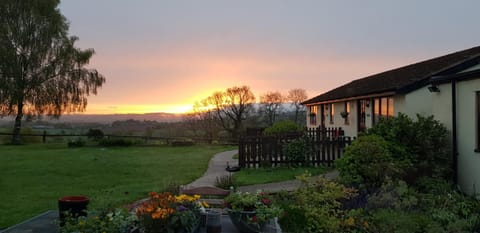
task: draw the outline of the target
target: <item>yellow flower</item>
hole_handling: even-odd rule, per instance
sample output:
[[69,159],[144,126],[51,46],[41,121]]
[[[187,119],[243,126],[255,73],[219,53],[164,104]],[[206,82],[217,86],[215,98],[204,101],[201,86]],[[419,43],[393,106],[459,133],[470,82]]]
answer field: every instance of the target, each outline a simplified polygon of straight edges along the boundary
[[345,223],[347,224],[345,225],[352,226],[355,224],[355,221],[353,217],[349,217],[346,221]]
[[364,226],[365,228],[369,228],[369,225],[367,221],[364,221]]
[[207,202],[203,201],[202,204],[205,208],[209,208],[209,204]]

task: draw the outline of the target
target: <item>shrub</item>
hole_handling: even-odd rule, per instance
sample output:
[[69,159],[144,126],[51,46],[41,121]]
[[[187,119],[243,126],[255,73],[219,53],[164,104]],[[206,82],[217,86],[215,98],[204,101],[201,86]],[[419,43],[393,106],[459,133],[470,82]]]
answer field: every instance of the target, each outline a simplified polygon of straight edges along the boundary
[[[390,232],[401,233],[424,232],[442,232],[434,223],[430,221],[429,217],[424,215],[420,213],[412,212],[401,211],[388,209],[380,209],[372,213],[371,220],[372,232]],[[431,231],[435,229],[438,231]]]
[[170,143],[172,147],[173,146],[177,147],[184,146],[193,146],[194,144],[195,143],[191,140],[175,140]]
[[289,120],[285,120],[287,121],[280,121],[275,123],[271,126],[265,129],[264,134],[269,135],[279,134],[292,133],[297,133],[303,131],[303,128],[301,127],[293,121]]
[[480,217],[478,214],[480,211],[480,202],[472,197],[466,196],[453,188],[455,187],[451,182],[439,179],[423,178],[419,181],[419,189],[425,191],[420,194],[419,198],[423,212],[430,217],[447,232],[478,232],[480,229]]
[[135,143],[134,141],[120,138],[104,138],[99,141],[99,144],[100,146],[111,147],[115,146],[126,147],[134,145]]
[[398,169],[395,164],[391,154],[388,148],[387,142],[381,137],[373,135],[358,137],[345,151],[344,156],[336,161],[336,167],[340,173],[340,177],[343,182],[349,184],[364,184],[366,188],[372,188],[379,187],[384,182],[387,177],[394,177],[398,174]]
[[81,147],[85,146],[86,142],[81,138],[77,138],[73,140],[69,140],[67,143],[67,146],[70,148]]
[[87,137],[90,139],[94,139],[92,140],[98,141],[102,139],[103,139],[104,135],[104,132],[102,130],[98,129],[89,129],[88,133],[87,131]]
[[284,215],[280,217],[279,222],[283,231],[288,232],[345,232],[345,220],[346,212],[342,210],[342,200],[351,199],[355,194],[355,190],[334,182],[321,179],[314,181],[309,180],[308,176],[302,176],[303,185],[288,197],[283,197],[284,201],[279,201],[284,209]]
[[294,140],[287,144],[283,146],[283,152],[286,157],[290,163],[290,164],[297,165],[305,165],[307,154],[309,154],[310,153],[309,146],[305,138],[300,138]]
[[429,176],[445,178],[451,177],[451,156],[449,152],[449,144],[447,138],[447,131],[445,127],[431,116],[425,117],[417,114],[417,121],[414,121],[402,113],[399,116],[394,118],[383,119],[376,125],[368,131],[368,134],[379,135],[389,142],[389,149],[398,164],[403,164],[405,172],[404,177],[410,183],[414,183],[418,177],[425,176]]
[[397,210],[410,210],[415,209],[418,205],[418,200],[417,196],[418,194],[403,181],[391,181],[389,180],[381,186],[378,191],[369,196],[367,206],[366,204],[366,209],[370,210],[373,209],[379,209],[381,208]]

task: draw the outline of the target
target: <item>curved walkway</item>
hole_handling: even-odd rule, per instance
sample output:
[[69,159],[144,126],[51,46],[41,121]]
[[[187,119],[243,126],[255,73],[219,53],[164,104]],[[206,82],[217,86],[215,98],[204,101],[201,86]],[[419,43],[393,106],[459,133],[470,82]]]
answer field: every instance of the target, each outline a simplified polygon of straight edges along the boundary
[[[185,188],[189,188],[205,186],[215,186],[215,182],[218,177],[229,175],[229,172],[226,171],[227,163],[231,166],[238,166],[238,159],[233,159],[232,157],[239,152],[236,150],[232,150],[219,153],[213,156],[209,164],[207,171],[199,178],[191,183],[184,186]],[[296,189],[301,186],[301,182],[297,180],[287,180],[289,181],[284,181],[272,183],[243,186],[238,187],[237,190],[244,192],[256,192],[257,190],[261,190],[271,192],[277,192],[283,190],[291,191]],[[320,175],[328,179],[334,179],[338,176],[338,172],[334,170],[322,175]]]
[[208,169],[201,177],[189,184],[185,185],[185,188],[199,187],[204,186],[215,186],[215,182],[217,177],[225,176],[230,174],[226,171],[227,163],[231,166],[238,166],[238,160],[232,157],[239,152],[236,150],[231,151],[227,151],[219,153],[213,156],[209,163]]

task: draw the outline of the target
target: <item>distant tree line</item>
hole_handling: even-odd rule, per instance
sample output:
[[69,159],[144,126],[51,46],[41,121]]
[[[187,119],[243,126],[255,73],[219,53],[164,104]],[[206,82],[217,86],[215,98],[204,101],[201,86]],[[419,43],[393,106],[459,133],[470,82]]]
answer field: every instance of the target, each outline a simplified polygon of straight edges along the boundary
[[214,140],[222,132],[226,132],[228,136],[235,140],[249,127],[268,127],[281,120],[291,120],[296,123],[302,125],[304,124],[305,112],[304,108],[300,103],[308,98],[305,89],[292,89],[286,94],[276,91],[268,92],[261,95],[259,103],[255,102],[256,98],[251,90],[248,86],[235,86],[222,91],[218,91],[204,99],[195,102],[191,113],[185,115],[184,122],[193,133],[195,135],[202,136]]

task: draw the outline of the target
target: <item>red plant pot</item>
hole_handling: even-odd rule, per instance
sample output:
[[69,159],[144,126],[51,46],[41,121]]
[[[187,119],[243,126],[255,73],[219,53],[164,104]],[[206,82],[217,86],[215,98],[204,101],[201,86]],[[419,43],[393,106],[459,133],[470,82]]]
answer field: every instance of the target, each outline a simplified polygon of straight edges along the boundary
[[66,216],[64,213],[68,211],[73,217],[83,216],[87,215],[86,209],[87,211],[87,206],[89,202],[89,198],[85,196],[66,196],[61,198],[58,200],[59,216],[62,224]]

